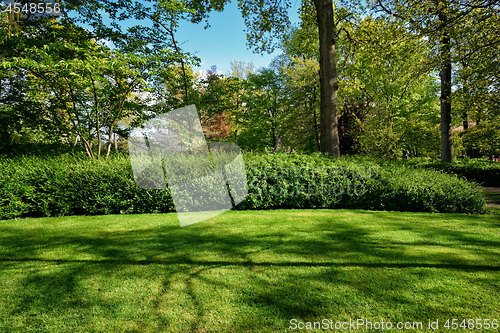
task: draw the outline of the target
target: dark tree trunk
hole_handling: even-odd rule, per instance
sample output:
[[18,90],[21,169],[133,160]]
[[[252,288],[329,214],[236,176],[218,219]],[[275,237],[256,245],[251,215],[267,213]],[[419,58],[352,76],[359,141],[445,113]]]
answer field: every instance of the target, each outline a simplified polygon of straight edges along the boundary
[[332,0],[313,0],[316,8],[319,31],[320,67],[320,151],[336,157],[340,156],[337,113],[337,105],[338,83],[336,61],[336,28],[334,24],[333,9],[333,5]]
[[[453,163],[453,143],[451,121],[451,79],[452,73],[451,52],[450,37],[447,25],[447,16],[446,12],[450,6],[444,6],[444,9],[439,14],[441,34],[440,44],[441,62],[441,71],[440,75],[441,83],[441,94],[440,98],[441,114],[441,136],[442,162]],[[445,0],[445,4],[449,3]]]
[[316,101],[316,89],[317,88],[313,87],[312,92],[312,96],[310,100],[310,107],[313,111],[314,123],[314,132],[315,136],[316,144],[318,151],[321,151],[320,142],[319,131],[319,127],[317,121],[317,113],[314,105]]
[[318,130],[317,118],[316,109],[313,109],[314,125],[314,131],[316,143],[318,151],[321,151],[320,140]]

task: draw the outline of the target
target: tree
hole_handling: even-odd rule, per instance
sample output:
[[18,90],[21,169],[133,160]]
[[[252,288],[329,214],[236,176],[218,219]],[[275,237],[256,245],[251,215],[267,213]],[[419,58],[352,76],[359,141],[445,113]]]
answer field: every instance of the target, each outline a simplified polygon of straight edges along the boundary
[[25,15],[6,10],[0,13],[0,39],[2,43],[0,50],[0,116],[2,125],[0,129],[0,148],[22,143],[50,143],[57,142],[57,128],[54,123],[50,122],[50,116],[40,101],[30,99],[31,90],[29,73],[22,68],[3,66],[11,57],[20,56],[19,46],[26,42],[25,34],[36,35],[42,30],[42,24],[51,18],[42,18],[29,14]]
[[[500,47],[494,47],[496,35],[496,31],[500,30],[500,16],[491,16],[483,19],[479,22],[473,21],[466,21],[462,23],[461,33],[458,39],[459,47],[457,47],[454,55],[457,60],[454,73],[454,86],[453,97],[455,114],[461,117],[463,129],[467,130],[470,122],[478,124],[482,121],[491,121],[499,117],[500,101],[498,97],[500,92],[500,68],[499,64],[500,54]],[[485,40],[492,44],[492,47],[483,47],[477,48],[478,44],[485,44]]]
[[[394,144],[382,145],[373,142],[378,136],[368,132],[382,130],[399,139],[403,133],[406,119],[412,117],[426,123],[429,128],[434,128],[436,124],[436,90],[435,77],[421,68],[428,61],[429,49],[424,40],[414,38],[401,23],[378,17],[368,16],[354,23],[346,22],[339,27],[344,32],[337,37],[337,49],[339,88],[339,105],[343,106],[339,111],[339,139],[342,153],[355,153],[360,149],[370,153],[378,147],[390,147],[390,155],[401,157],[400,152]],[[287,90],[289,120],[285,121],[287,141],[294,135],[294,146],[303,147],[300,138],[315,142],[310,130],[316,126],[313,121],[315,108],[308,108],[304,105],[316,105],[309,100],[315,101],[313,91],[319,92],[318,67],[316,60],[319,53],[319,46],[317,40],[316,22],[311,19],[313,11],[301,10],[301,23],[290,30],[283,42],[284,54],[275,60],[277,68],[282,66]],[[374,139],[362,140],[364,147],[358,147],[358,137],[363,135]],[[335,12],[339,15],[344,11],[338,7]],[[384,152],[377,152],[380,156],[384,156]],[[385,140],[390,136],[381,136]]]
[[230,84],[233,88],[232,89],[233,93],[232,98],[233,108],[230,115],[232,123],[232,128],[234,135],[234,143],[238,142],[238,135],[244,123],[244,114],[247,109],[245,105],[244,100],[246,93],[247,82],[249,75],[258,73],[252,62],[248,63],[241,61],[231,61],[230,66]]
[[233,84],[233,80],[217,73],[217,67],[214,65],[207,71],[205,76],[197,82],[197,88],[198,96],[195,103],[199,111],[203,129],[207,138],[211,140],[224,140],[228,138],[231,128],[231,113],[234,107],[233,101],[233,97],[236,92],[237,87]]
[[453,145],[451,115],[452,79],[452,66],[458,59],[454,55],[460,47],[460,37],[470,33],[471,29],[465,29],[464,22],[474,21],[476,25],[468,25],[478,31],[486,31],[489,38],[477,39],[474,49],[461,54],[464,59],[469,55],[483,48],[488,48],[500,43],[499,34],[491,31],[484,25],[490,18],[499,15],[499,6],[497,0],[475,0],[471,1],[455,0],[427,0],[423,1],[403,0],[375,0],[373,3],[375,8],[406,23],[409,30],[426,37],[435,50],[435,56],[432,65],[439,70],[441,82],[441,94],[440,98],[441,110],[441,158],[443,162],[453,162]]
[[[100,158],[104,134],[107,138],[106,158],[111,150],[112,138],[118,123],[132,107],[131,93],[145,83],[146,74],[144,70],[147,59],[137,57],[132,54],[122,54],[97,43],[90,33],[66,20],[42,20],[37,26],[38,30],[32,34],[24,30],[19,35],[7,38],[1,65],[6,69],[26,72],[29,84],[23,88],[29,100],[45,110],[48,117],[45,121],[55,124],[61,133],[67,138],[74,136],[75,141],[80,140],[89,158]],[[94,139],[97,144],[97,152],[93,148]]]
[[[315,11],[315,17],[318,25],[320,76],[320,130],[321,134],[320,147],[322,152],[336,157],[340,156],[337,122],[337,106],[338,86],[336,56],[336,40],[338,32],[338,23],[353,14],[346,12],[344,16],[334,20],[333,0],[313,0]],[[240,0],[239,6],[248,28],[247,38],[250,47],[261,52],[272,52],[277,44],[276,39],[280,39],[286,32],[290,24],[287,11],[291,6],[290,1],[266,0]],[[212,9],[219,11],[223,10],[226,1],[195,0],[190,2],[190,7],[196,10],[197,14],[196,18],[205,18]]]
[[321,151],[320,140],[319,117],[319,82],[318,73],[319,67],[317,62],[311,59],[292,56],[286,65],[282,68],[287,101],[287,109],[286,116],[283,122],[284,135],[284,139],[295,147],[302,148],[309,151]]
[[274,147],[276,143],[276,136],[280,134],[283,112],[281,98],[283,92],[280,78],[272,69],[266,68],[261,68],[257,74],[249,74],[245,86],[245,93],[242,97],[242,102],[245,106],[237,116],[237,123],[240,130],[237,143],[243,148],[255,150],[261,150]]
[[[2,21],[0,28],[1,37],[6,47],[0,51],[3,68],[9,71],[16,71],[26,75],[28,86],[22,88],[32,104],[35,103],[50,116],[42,122],[55,124],[66,140],[71,136],[82,144],[90,158],[100,158],[102,141],[107,141],[106,158],[111,150],[111,142],[116,140],[116,133],[127,134],[126,130],[116,128],[125,117],[132,126],[136,126],[151,116],[151,112],[145,113],[138,105],[145,104],[136,97],[144,94],[148,84],[156,83],[176,64],[180,65],[183,98],[178,100],[185,105],[190,104],[187,67],[190,61],[196,61],[195,57],[183,53],[174,37],[178,22],[189,11],[180,1],[156,1],[149,9],[143,2],[124,1],[119,3],[96,0],[82,2],[69,0],[61,4],[62,18],[35,17],[13,20],[9,18]],[[132,26],[123,32],[118,22],[127,19],[146,20],[148,24]],[[107,26],[102,23],[101,16],[102,12],[109,14],[112,22]],[[116,47],[113,51],[102,44],[103,40],[112,41]],[[77,24],[83,22],[93,27],[93,32],[80,28]],[[149,111],[166,111],[161,108],[148,105]],[[68,11],[76,11],[76,15],[67,16]],[[97,152],[94,151],[93,143],[97,143]]]

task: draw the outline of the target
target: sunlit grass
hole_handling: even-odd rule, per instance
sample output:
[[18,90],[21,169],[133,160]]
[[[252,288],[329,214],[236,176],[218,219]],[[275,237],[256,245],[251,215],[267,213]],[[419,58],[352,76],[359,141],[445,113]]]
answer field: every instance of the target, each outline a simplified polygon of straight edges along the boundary
[[341,321],[363,319],[375,321],[421,321],[426,324],[431,320],[481,318],[500,319],[500,218],[498,214],[475,215],[408,213],[341,210],[278,210],[231,212],[181,229],[174,214],[46,218],[0,221],[0,332],[277,332],[290,331],[290,319],[308,322],[326,320]]

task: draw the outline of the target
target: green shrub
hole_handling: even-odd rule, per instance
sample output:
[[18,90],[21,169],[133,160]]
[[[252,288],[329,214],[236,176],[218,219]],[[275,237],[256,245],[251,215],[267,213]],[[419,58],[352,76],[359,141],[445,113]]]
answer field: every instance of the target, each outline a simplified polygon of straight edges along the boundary
[[476,182],[484,186],[500,187],[500,162],[480,159],[455,159],[455,163],[444,163],[440,161],[421,158],[423,159],[410,159],[407,164],[417,167],[436,170],[466,178],[467,180]]
[[[349,158],[331,159],[318,154],[309,155],[289,154],[261,155],[244,154],[249,194],[236,209],[309,208],[339,208],[406,211],[475,213],[483,211],[484,197],[477,185],[447,174],[432,170],[426,170],[399,163],[372,160],[353,157]],[[21,157],[14,159],[0,158],[0,218],[5,219],[26,216],[50,216],[137,213],[158,213],[173,212],[175,208],[169,190],[156,190],[140,188],[135,184],[128,155],[116,155],[105,161],[90,160],[82,156],[61,155],[57,157]],[[193,202],[197,205],[206,205],[207,201],[202,197]]]
[[361,152],[366,155],[376,158],[384,158],[394,160],[401,157],[402,148],[400,135],[394,130],[392,126],[381,126],[376,123],[365,123],[363,130],[363,134],[359,136],[359,147]]
[[500,153],[500,124],[497,122],[486,122],[484,121],[477,125],[469,128],[462,133],[463,148],[469,157],[476,157],[496,155],[497,157]]
[[341,158],[336,160],[324,157],[319,154],[307,155],[280,154],[259,156],[246,155],[246,160],[249,194],[247,198],[238,208],[243,209],[288,208],[339,208],[454,213],[452,212],[475,213],[483,211],[484,197],[477,185],[460,179],[454,175],[449,175],[433,170],[425,170],[383,160],[378,161],[362,158]]
[[403,151],[409,150],[408,151],[411,157],[425,156],[436,157],[440,156],[441,149],[440,144],[440,128],[429,123],[412,117],[405,121],[402,127],[402,138],[401,136]]
[[2,173],[0,177],[0,218],[11,218],[19,216],[52,216],[133,213],[166,212],[174,211],[174,206],[169,192],[160,190],[147,190],[140,188],[135,185],[128,157],[124,155],[116,156],[107,161],[91,160],[82,156],[78,157],[66,155],[55,157],[22,157],[14,159],[0,159],[0,166]]

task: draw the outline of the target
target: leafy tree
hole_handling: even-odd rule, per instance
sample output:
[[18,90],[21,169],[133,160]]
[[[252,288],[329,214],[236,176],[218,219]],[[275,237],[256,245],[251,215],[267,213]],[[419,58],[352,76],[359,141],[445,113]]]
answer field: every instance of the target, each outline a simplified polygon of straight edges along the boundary
[[20,52],[19,46],[26,42],[25,34],[35,35],[39,33],[41,24],[47,20],[30,14],[26,15],[5,10],[0,13],[0,39],[2,43],[0,50],[0,116],[2,125],[0,129],[0,149],[14,144],[43,142],[47,143],[54,142],[53,136],[56,135],[57,129],[49,120],[49,116],[43,104],[36,100],[30,99],[30,80],[29,73],[23,68],[10,67],[6,65],[10,57],[19,56]]
[[249,75],[258,73],[252,62],[248,63],[241,61],[232,61],[230,64],[230,73],[229,78],[233,93],[232,101],[233,107],[230,117],[232,122],[232,131],[234,135],[234,142],[238,142],[238,135],[244,126],[244,115],[247,109],[244,101],[247,90],[246,90],[249,86],[247,82]]
[[274,147],[276,143],[276,136],[281,134],[281,124],[283,117],[283,110],[281,102],[282,90],[282,86],[279,76],[271,69],[261,68],[257,74],[249,74],[247,79],[243,101],[245,107],[242,112],[238,114],[238,122],[240,130],[237,143],[243,148],[247,149],[260,150]]
[[284,139],[295,147],[304,149],[310,151],[320,151],[319,110],[319,82],[318,73],[319,67],[317,61],[303,57],[295,57],[291,56],[286,66],[282,68],[287,101],[287,110],[285,118],[283,121]]
[[234,83],[232,78],[224,78],[224,76],[218,74],[216,66],[212,66],[204,78],[198,81],[198,97],[196,100],[196,104],[201,116],[202,126],[208,139],[215,140],[224,140],[228,138],[231,130],[231,114],[234,108],[233,98],[237,88]]
[[[76,140],[80,140],[90,158],[99,158],[101,154],[102,138],[103,134],[107,136],[106,158],[111,150],[112,136],[120,119],[131,109],[130,96],[133,91],[145,83],[144,71],[146,60],[130,54],[123,54],[96,43],[93,37],[90,33],[66,20],[57,21],[51,20],[44,20],[38,23],[36,33],[29,33],[27,29],[17,36],[8,38],[2,63],[4,68],[26,72],[29,88],[26,93],[32,103],[38,103],[48,116],[46,120],[55,125],[66,138],[72,136]],[[93,152],[93,141],[97,142],[97,152]]]
[[[340,156],[337,122],[337,100],[338,86],[336,52],[336,40],[339,30],[339,22],[353,15],[346,11],[334,17],[334,8],[332,0],[313,0],[312,5],[308,0],[308,8],[314,8],[315,12],[314,16],[317,22],[319,46],[320,82],[320,131],[321,135],[320,150],[336,157]],[[290,24],[287,11],[290,7],[290,1],[262,0],[240,0],[239,5],[248,28],[247,35],[249,46],[260,52],[271,52],[276,46],[278,41],[286,32]],[[226,1],[195,0],[190,2],[189,7],[196,10],[195,18],[199,19],[206,18],[208,13],[213,9],[219,11],[223,10]]]
[[403,146],[403,150],[409,152],[409,156],[414,157],[426,156],[434,158],[438,157],[440,152],[439,137],[439,126],[430,124],[430,123],[414,117],[409,117],[403,124],[402,134],[401,138]]
[[[413,117],[425,122],[429,128],[434,128],[439,120],[436,108],[437,89],[434,77],[422,69],[428,60],[429,51],[425,42],[415,38],[398,22],[368,16],[355,24],[345,24],[341,27],[344,33],[337,38],[337,52],[339,64],[339,101],[342,106],[339,119],[339,138],[342,153],[356,153],[358,148],[367,153],[379,145],[374,145],[370,148],[358,146],[358,136],[378,137],[373,133],[367,133],[387,126],[391,127],[390,133],[398,138],[398,149],[403,149],[406,141],[400,139],[404,131],[406,119]],[[314,142],[309,130],[315,127],[313,121],[314,109],[304,108],[312,91],[320,91],[317,76],[318,68],[314,60],[318,55],[318,45],[314,36],[316,23],[302,11],[302,20],[299,27],[291,29],[289,35],[283,42],[284,55],[275,61],[283,69],[288,95],[289,117],[285,124],[290,130],[286,138],[295,136],[294,144],[300,148],[300,138]],[[361,140],[366,144],[372,140]],[[389,154],[400,157],[399,153]],[[365,127],[361,122],[368,122]]]
[[[457,60],[454,73],[454,87],[453,96],[455,115],[462,117],[462,126],[466,131],[470,122],[479,123],[484,120],[491,121],[498,118],[500,107],[499,91],[500,85],[500,66],[499,62],[500,56],[500,49],[496,40],[496,33],[500,28],[500,16],[490,16],[484,18],[483,22],[478,23],[472,20],[463,22],[464,27],[458,41],[459,45],[455,50]],[[484,39],[492,45],[488,47],[478,47],[478,45],[485,44]]]
[[482,122],[475,126],[469,128],[463,132],[462,139],[464,148],[467,152],[468,157],[474,157],[476,158],[484,156],[490,157],[494,154],[496,157],[500,156],[500,124],[497,120],[496,122]]
[[[453,162],[453,144],[451,114],[452,80],[452,67],[460,58],[465,59],[478,50],[500,44],[500,38],[488,24],[491,18],[498,15],[500,8],[496,0],[478,0],[470,1],[454,0],[424,1],[402,0],[374,0],[373,4],[375,8],[406,23],[409,30],[414,32],[421,37],[425,36],[434,51],[434,58],[431,64],[440,70],[441,86],[441,148],[442,152],[441,157],[443,162]],[[464,49],[460,43],[466,35],[470,37],[473,32],[482,37],[473,38],[476,42],[473,49]],[[471,21],[474,24],[466,24]]]
[[343,154],[354,154],[359,152],[358,142],[358,138],[362,132],[362,123],[365,119],[367,115],[367,104],[354,104],[345,102],[339,118],[339,129],[340,149]]

